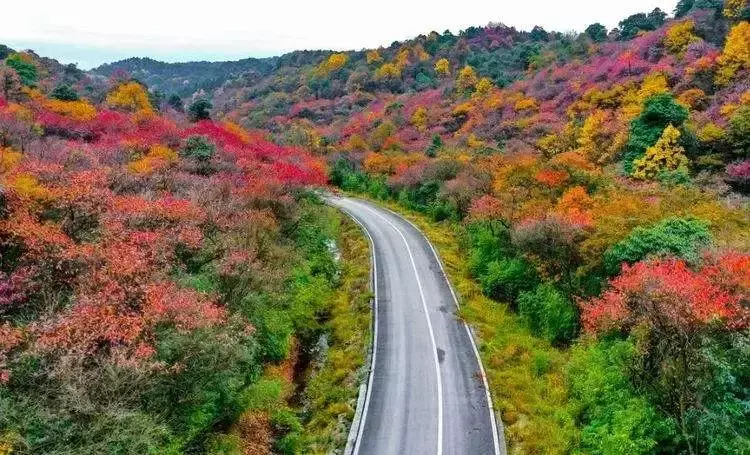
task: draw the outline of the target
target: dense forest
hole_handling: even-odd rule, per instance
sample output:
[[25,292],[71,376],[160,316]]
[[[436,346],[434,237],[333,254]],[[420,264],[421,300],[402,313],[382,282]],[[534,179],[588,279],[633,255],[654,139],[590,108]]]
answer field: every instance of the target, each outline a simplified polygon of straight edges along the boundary
[[[310,189],[329,186],[396,207],[455,240],[455,261],[466,265],[458,279],[478,288],[487,303],[469,307],[461,316],[480,327],[480,350],[512,453],[750,453],[750,7],[746,0],[680,0],[671,15],[657,9],[624,18],[614,30],[594,23],[580,33],[560,33],[537,27],[527,32],[501,24],[424,35],[386,47],[359,51],[300,51],[269,59],[173,64],[134,58],[85,72],[29,52],[0,47],[0,452],[317,453],[340,449],[364,348],[349,341],[366,324],[362,288],[367,272],[348,265],[331,244],[354,256],[367,253],[362,239]],[[335,354],[307,369],[321,339],[330,339]]]

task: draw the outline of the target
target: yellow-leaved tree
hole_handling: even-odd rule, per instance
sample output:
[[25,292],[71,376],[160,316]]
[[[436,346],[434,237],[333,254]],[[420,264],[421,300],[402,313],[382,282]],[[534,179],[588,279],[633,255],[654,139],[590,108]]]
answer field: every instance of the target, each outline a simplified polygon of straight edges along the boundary
[[337,71],[345,66],[349,58],[347,54],[343,53],[334,53],[321,63],[319,65],[316,69],[316,75],[321,77],[325,77],[332,73]]
[[664,39],[665,46],[669,52],[678,56],[682,57],[690,44],[700,40],[694,33],[695,31],[695,22],[691,19],[680,22],[677,22],[669,28]]
[[450,64],[448,60],[444,58],[440,58],[435,64],[435,70],[438,75],[443,77],[450,75]]
[[141,111],[152,112],[153,110],[147,91],[141,84],[131,81],[120,85],[108,95],[106,100],[109,105],[113,107],[133,112]]
[[664,171],[687,170],[688,160],[685,154],[685,150],[678,142],[681,135],[678,129],[670,124],[665,129],[661,137],[656,144],[648,148],[645,154],[642,158],[636,159],[633,163],[634,168],[633,177],[637,179],[646,180],[652,180],[658,177],[659,174]]
[[366,58],[367,64],[370,64],[382,62],[383,59],[378,50],[371,50],[366,52]]
[[425,131],[427,127],[428,120],[427,111],[424,107],[421,106],[416,109],[411,117],[411,122],[417,130],[421,131]]
[[750,71],[750,22],[744,21],[734,26],[728,35],[724,49],[721,55],[718,59],[719,68],[716,76],[716,83],[720,85],[726,85],[733,79],[738,71],[743,70]]
[[476,71],[471,66],[467,65],[460,71],[457,80],[457,88],[461,91],[466,91],[473,90],[478,82]]
[[399,79],[401,76],[401,68],[397,65],[393,63],[386,63],[376,70],[375,74],[375,78],[379,80],[388,79]]
[[729,18],[734,19],[739,18],[742,14],[744,10],[748,7],[748,0],[725,0],[724,5],[724,15]]
[[494,85],[491,79],[484,77],[479,80],[475,87],[475,95],[481,97],[486,95],[490,92]]

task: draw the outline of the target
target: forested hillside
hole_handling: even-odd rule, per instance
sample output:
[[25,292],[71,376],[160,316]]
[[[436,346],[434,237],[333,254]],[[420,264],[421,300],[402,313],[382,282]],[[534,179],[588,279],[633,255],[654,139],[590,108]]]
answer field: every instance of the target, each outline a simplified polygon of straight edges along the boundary
[[[96,78],[31,53],[7,51],[0,67],[0,407],[0,453],[236,453],[240,451],[296,453],[340,447],[356,394],[355,369],[363,363],[368,323],[367,298],[347,292],[362,292],[368,271],[350,274],[347,260],[362,263],[367,250],[352,251],[351,227],[342,227],[340,217],[322,205],[311,189],[326,184],[326,162],[300,148],[275,145],[260,132],[249,132],[232,123],[212,121],[201,112],[189,116],[170,107],[159,110],[159,98],[131,77]],[[333,393],[337,398],[321,400],[320,395]]]
[[[580,33],[560,33],[537,27],[528,32],[500,24],[424,35],[377,49],[344,52],[300,51],[278,57],[235,62],[170,64],[135,58],[84,72],[29,53],[0,48],[0,170],[2,177],[0,243],[0,454],[5,447],[21,451],[127,453],[130,446],[152,451],[238,453],[232,425],[247,408],[262,410],[248,418],[266,433],[274,452],[325,452],[330,446],[315,444],[305,425],[322,421],[270,393],[296,349],[326,331],[332,293],[339,292],[339,269],[329,248],[337,224],[307,188],[327,184],[420,214],[426,225],[445,236],[462,289],[477,289],[484,297],[461,314],[481,327],[480,349],[512,453],[750,453],[750,8],[746,0],[680,0],[671,15],[657,9],[626,17],[613,31],[595,23]],[[352,411],[342,392],[331,394],[316,390],[331,420]],[[351,371],[360,363],[340,361]]]

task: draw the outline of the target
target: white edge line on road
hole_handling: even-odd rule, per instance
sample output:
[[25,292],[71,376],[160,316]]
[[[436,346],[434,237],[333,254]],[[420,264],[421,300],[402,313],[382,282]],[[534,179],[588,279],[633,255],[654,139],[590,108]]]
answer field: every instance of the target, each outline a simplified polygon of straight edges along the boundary
[[[464,321],[462,321],[467,332],[475,355],[478,363],[489,408],[490,419],[493,430],[493,434],[494,454],[500,455],[499,438],[498,436],[499,428],[496,421],[492,399],[486,374],[474,339],[474,335],[468,324]],[[454,301],[457,309],[461,307],[456,294],[444,268],[443,264],[437,252],[432,244],[422,230],[412,222],[393,211],[388,208],[384,207],[390,213],[409,224],[424,237],[432,252],[447,283]],[[502,453],[507,453],[504,449]],[[503,446],[505,444],[503,437]]]
[[384,216],[366,204],[361,204],[365,209],[371,212],[391,226],[397,232],[404,242],[414,271],[428,328],[433,350],[433,358],[436,370],[436,375],[438,394],[438,424],[437,447],[437,455],[442,455],[442,449],[443,443],[442,438],[443,428],[443,410],[442,387],[442,382],[436,343],[434,333],[421,282],[412,251],[405,236],[399,228]]
[[353,213],[343,207],[337,206],[337,208],[348,215],[356,224],[358,224],[369,240],[371,252],[372,274],[371,281],[373,289],[374,295],[372,310],[373,315],[372,320],[373,327],[371,345],[371,359],[368,376],[367,387],[363,408],[355,410],[355,420],[357,412],[361,412],[361,418],[357,427],[356,437],[353,448],[349,447],[350,438],[347,439],[347,446],[345,449],[345,453],[359,454],[360,445],[370,401],[377,351],[378,321],[378,286],[377,263],[374,240],[363,223],[358,220]]

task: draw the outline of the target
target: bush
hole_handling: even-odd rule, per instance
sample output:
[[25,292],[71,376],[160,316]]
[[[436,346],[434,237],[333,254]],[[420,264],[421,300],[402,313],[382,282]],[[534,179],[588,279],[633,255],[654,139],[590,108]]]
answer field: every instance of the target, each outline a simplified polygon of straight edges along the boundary
[[80,98],[76,91],[69,85],[65,84],[59,84],[52,92],[50,97],[56,99],[63,101],[78,101]]
[[632,360],[635,347],[629,341],[616,341],[608,343],[581,344],[574,347],[568,370],[571,397],[582,429],[580,436],[580,448],[583,453],[598,454],[642,454],[653,453],[659,443],[667,442],[664,447],[669,447],[669,441],[674,435],[674,422],[659,413],[647,398],[637,395],[633,389],[626,374],[627,369]]
[[649,227],[641,227],[634,229],[630,235],[607,250],[604,256],[604,266],[607,273],[613,275],[619,273],[622,263],[632,264],[652,255],[663,255],[670,254],[690,262],[696,262],[699,258],[700,251],[711,243],[712,238],[706,222],[695,219],[669,218]]
[[522,292],[518,299],[518,309],[519,313],[533,332],[542,336],[552,343],[566,342],[572,340],[577,330],[577,311],[571,301],[552,285],[546,283],[540,285],[533,291]]
[[205,99],[201,98],[191,104],[188,109],[189,115],[191,120],[195,122],[196,121],[206,120],[210,119],[210,111],[213,107],[212,103]]
[[509,302],[513,303],[520,293],[534,288],[538,280],[534,267],[523,259],[517,258],[504,258],[491,262],[487,266],[486,272],[482,275],[478,276],[484,294],[497,300]]
[[472,275],[476,278],[486,273],[487,267],[489,263],[500,260],[502,257],[512,256],[513,252],[510,242],[510,232],[500,221],[483,221],[471,223],[466,230],[466,240],[469,244],[469,269]]
[[187,138],[179,154],[184,157],[193,159],[199,162],[207,162],[216,154],[216,147],[203,136],[195,135]]

